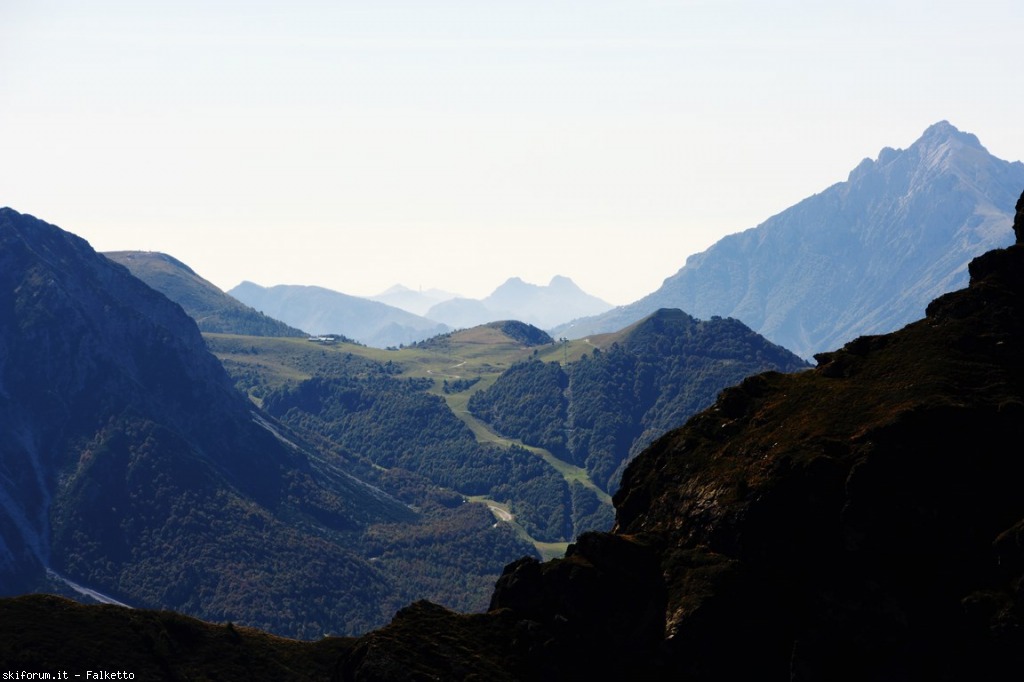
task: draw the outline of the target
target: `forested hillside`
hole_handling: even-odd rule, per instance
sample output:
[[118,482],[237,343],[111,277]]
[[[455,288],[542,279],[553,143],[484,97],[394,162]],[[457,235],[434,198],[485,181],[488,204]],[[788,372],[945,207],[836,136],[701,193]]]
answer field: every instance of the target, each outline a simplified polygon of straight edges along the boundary
[[[316,433],[341,450],[358,454],[383,470],[415,473],[419,479],[406,478],[406,485],[421,479],[467,496],[484,495],[512,506],[520,523],[536,538],[545,541],[569,540],[572,536],[568,485],[549,464],[521,448],[478,443],[469,428],[453,414],[442,398],[427,393],[435,381],[429,378],[405,379],[378,373],[359,377],[312,378],[297,385],[279,388],[263,399],[266,411],[299,431]],[[400,487],[392,474],[389,489],[400,498],[412,494]]]
[[787,350],[770,343],[736,320],[717,318],[702,322],[678,310],[660,310],[621,334],[604,351],[595,346],[590,354],[566,365],[532,359],[509,368],[491,387],[475,393],[469,401],[469,409],[499,432],[546,449],[586,469],[592,481],[607,491],[614,492],[626,462],[662,433],[685,422],[688,417],[712,403],[720,390],[754,373],[771,369],[794,372],[808,365]]

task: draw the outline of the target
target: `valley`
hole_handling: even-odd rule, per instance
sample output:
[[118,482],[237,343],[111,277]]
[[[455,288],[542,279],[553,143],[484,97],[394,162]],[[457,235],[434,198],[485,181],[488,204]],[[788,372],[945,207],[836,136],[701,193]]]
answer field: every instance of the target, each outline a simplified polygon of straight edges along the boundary
[[[268,392],[320,376],[331,376],[354,358],[388,367],[388,371],[404,378],[428,381],[424,392],[442,399],[452,413],[467,426],[478,443],[529,452],[557,472],[567,484],[578,483],[593,492],[610,518],[611,496],[591,481],[586,470],[560,458],[543,448],[524,444],[521,440],[498,434],[489,425],[473,416],[466,405],[473,394],[492,385],[501,373],[516,363],[533,358],[545,361],[577,360],[595,347],[588,341],[551,342],[537,346],[525,346],[501,332],[499,325],[484,325],[477,328],[453,333],[421,344],[394,350],[383,350],[343,341],[320,342],[294,338],[255,337],[208,333],[204,335],[209,347],[256,405],[261,405]],[[519,537],[532,544],[542,557],[551,558],[565,551],[569,539],[552,541],[535,538],[511,515],[508,504],[482,495],[467,495],[466,500],[487,504],[500,522],[509,524]],[[464,390],[449,389],[460,381],[472,384]]]
[[508,523],[543,556],[554,555],[584,531],[610,529],[613,519],[611,500],[623,468],[649,441],[713,401],[719,390],[751,374],[764,370],[799,371],[807,365],[785,350],[768,343],[735,320],[699,321],[679,311],[665,310],[616,333],[574,341],[554,339],[535,327],[514,321],[492,323],[435,337],[408,347],[384,351],[337,339],[282,339],[206,334],[207,345],[235,380],[237,388],[281,423],[345,461],[362,477],[402,500],[419,499],[431,485],[459,498],[488,504],[502,522]]

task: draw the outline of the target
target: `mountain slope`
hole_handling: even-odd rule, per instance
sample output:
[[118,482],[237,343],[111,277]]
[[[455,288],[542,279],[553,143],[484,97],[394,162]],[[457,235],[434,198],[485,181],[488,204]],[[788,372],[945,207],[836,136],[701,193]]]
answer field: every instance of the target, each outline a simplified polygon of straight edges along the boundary
[[385,304],[314,286],[282,285],[266,288],[250,282],[244,282],[227,292],[233,297],[272,317],[314,334],[338,333],[370,346],[381,348],[408,344],[445,332],[448,328],[444,325]]
[[186,313],[195,320],[202,332],[281,337],[290,336],[298,337],[306,336],[305,332],[268,317],[241,303],[198,275],[185,264],[168,255],[154,252],[122,251],[103,253],[106,257],[128,268],[132,274],[183,307]]
[[908,150],[883,149],[875,161],[865,159],[846,179],[744,232],[725,237],[703,253],[696,254],[657,291],[632,304],[614,310],[604,316],[556,329],[553,333],[577,338],[600,331],[613,331],[662,307],[677,307],[701,318],[716,315],[735,317],[763,335],[807,358],[862,334],[888,332],[921,316],[930,299],[967,284],[967,262],[985,251],[1011,243],[1012,207],[1024,178],[1024,164],[1005,162],[989,154],[974,135],[960,131],[945,121],[932,126]]

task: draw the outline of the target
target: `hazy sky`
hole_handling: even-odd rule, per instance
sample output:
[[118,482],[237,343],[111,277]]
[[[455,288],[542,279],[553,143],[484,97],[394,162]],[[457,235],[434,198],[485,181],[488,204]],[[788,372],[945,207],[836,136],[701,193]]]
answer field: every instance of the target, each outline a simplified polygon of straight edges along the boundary
[[317,284],[359,296],[377,293],[398,282],[481,297],[512,275],[542,285],[559,273],[614,304],[627,303],[655,289],[692,254],[846,178],[859,161],[886,146],[906,148],[931,124],[945,118],[1005,160],[1024,159],[1024,93],[1021,88],[1024,5],[1020,0],[900,0],[847,2],[622,0],[388,1],[0,0],[0,203],[76,232],[99,250],[133,249],[169,252],[225,290],[246,279],[262,284]]

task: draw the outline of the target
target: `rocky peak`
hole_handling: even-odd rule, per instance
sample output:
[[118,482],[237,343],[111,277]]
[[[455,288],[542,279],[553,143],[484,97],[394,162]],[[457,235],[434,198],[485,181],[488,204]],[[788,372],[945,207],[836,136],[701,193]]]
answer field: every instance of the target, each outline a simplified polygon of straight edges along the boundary
[[580,292],[579,288],[571,278],[559,275],[553,276],[548,285],[550,289],[561,291]]
[[976,148],[984,149],[979,140],[974,134],[961,131],[946,120],[942,120],[928,127],[922,135],[917,144],[934,147],[953,141]]
[[848,182],[866,182],[872,174],[910,174],[918,184],[925,184],[933,174],[945,172],[954,172],[958,174],[977,172],[979,168],[988,164],[989,153],[974,134],[961,131],[947,121],[942,121],[927,128],[918,140],[905,150],[886,147],[879,152],[876,160],[865,158],[850,174]]

